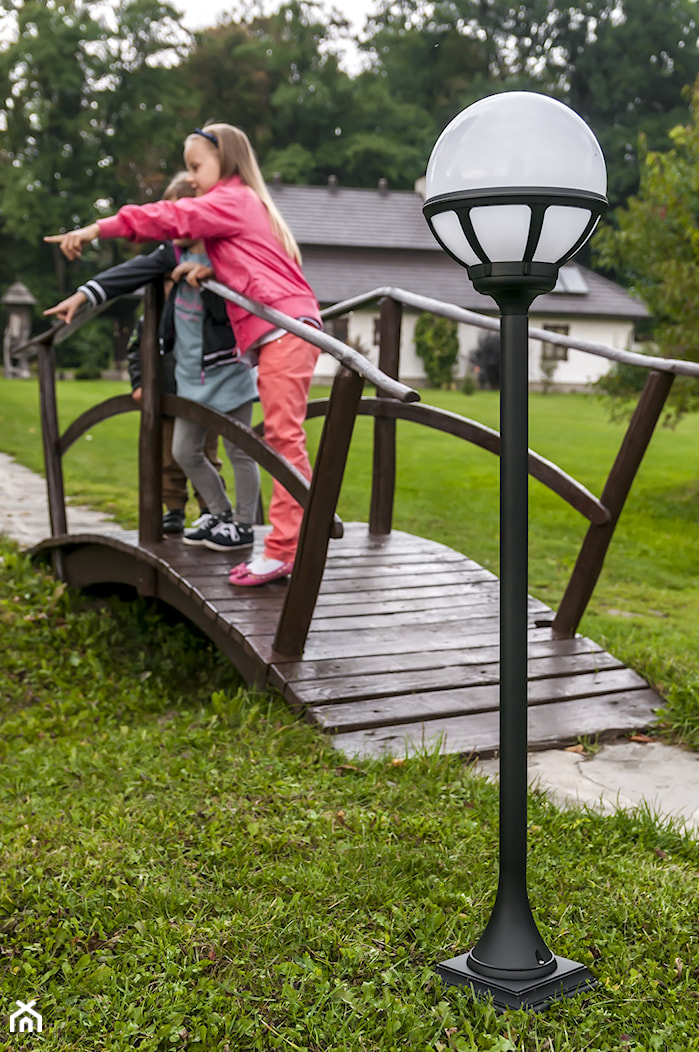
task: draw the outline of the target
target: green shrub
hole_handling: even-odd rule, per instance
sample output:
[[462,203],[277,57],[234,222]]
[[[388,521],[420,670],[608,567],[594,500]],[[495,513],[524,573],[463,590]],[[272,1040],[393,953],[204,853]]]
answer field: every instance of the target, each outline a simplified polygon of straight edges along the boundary
[[456,322],[424,312],[419,317],[416,323],[414,337],[416,353],[423,362],[429,385],[435,388],[449,387],[453,379],[453,371],[459,354],[458,327]]

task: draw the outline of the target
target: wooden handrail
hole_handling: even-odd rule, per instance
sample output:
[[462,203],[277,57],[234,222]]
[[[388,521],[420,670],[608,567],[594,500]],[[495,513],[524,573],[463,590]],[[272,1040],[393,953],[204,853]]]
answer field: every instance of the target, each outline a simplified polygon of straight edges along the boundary
[[370,383],[374,384],[383,392],[402,401],[410,402],[419,400],[420,394],[412,388],[386,375],[358,352],[341,341],[311,326],[292,318],[281,312],[247,297],[215,281],[203,282],[202,287],[216,293],[223,298],[240,306],[277,327],[283,328],[331,354],[337,360]]
[[[500,323],[498,318],[472,311],[391,286],[377,287],[370,292],[340,302],[322,312],[324,318],[333,318],[387,297],[392,298],[405,305],[462,323],[496,332],[500,331]],[[548,330],[530,326],[528,330],[529,339],[539,340],[559,346],[578,350],[625,364],[680,375],[699,377],[699,363],[642,354],[617,348],[591,341],[582,340]]]

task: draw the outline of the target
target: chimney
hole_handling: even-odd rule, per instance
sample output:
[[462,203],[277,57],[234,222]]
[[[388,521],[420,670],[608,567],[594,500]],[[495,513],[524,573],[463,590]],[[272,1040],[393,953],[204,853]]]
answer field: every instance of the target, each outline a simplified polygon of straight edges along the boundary
[[388,194],[388,179],[381,177],[378,182],[378,189],[380,194],[384,196]]
[[331,193],[336,193],[338,189],[338,180],[336,175],[329,175],[328,180],[328,187]]

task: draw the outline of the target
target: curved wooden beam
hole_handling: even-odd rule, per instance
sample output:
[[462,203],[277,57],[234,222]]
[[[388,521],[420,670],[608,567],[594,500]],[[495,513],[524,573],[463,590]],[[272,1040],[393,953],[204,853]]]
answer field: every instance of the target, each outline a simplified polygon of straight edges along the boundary
[[[359,405],[358,414],[380,418],[407,420],[460,438],[497,455],[500,453],[500,436],[498,432],[484,425],[449,411],[423,404],[404,404],[380,398],[364,398]],[[605,505],[582,485],[551,462],[530,450],[529,455],[529,473],[563,499],[594,525],[601,525],[609,521],[611,515]],[[307,418],[323,416],[327,410],[327,403],[323,400],[314,400],[308,403]]]
[[139,405],[132,399],[131,395],[123,394],[108,399],[91,407],[73,420],[60,437],[59,442],[59,452],[62,457],[72,445],[85,433],[97,424],[114,416],[127,412],[139,410]]
[[[201,424],[234,442],[257,461],[262,468],[279,481],[302,507],[306,506],[311,485],[304,476],[266,444],[255,429],[248,428],[213,409],[174,395],[162,395],[162,409],[166,415],[183,417]],[[85,433],[97,424],[113,416],[140,409],[128,393],[105,400],[87,410],[74,420],[59,438],[59,451],[61,456]],[[342,522],[335,514],[331,535],[335,538],[342,536]]]

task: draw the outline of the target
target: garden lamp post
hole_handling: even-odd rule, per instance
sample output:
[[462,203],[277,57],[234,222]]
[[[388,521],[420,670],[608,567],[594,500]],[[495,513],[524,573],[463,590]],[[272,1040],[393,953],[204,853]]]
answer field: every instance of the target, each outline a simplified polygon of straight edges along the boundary
[[439,244],[467,270],[475,289],[495,300],[501,313],[500,478],[500,790],[499,879],[495,904],[484,932],[470,952],[441,963],[436,970],[448,984],[468,986],[475,995],[491,995],[498,1006],[540,1008],[554,999],[591,987],[595,981],[585,966],[554,955],[542,939],[532,915],[527,892],[527,680],[528,520],[528,310],[535,297],[554,288],[560,266],[586,242],[606,208],[606,169],[600,146],[585,122],[566,105],[534,92],[507,92],[482,99],[459,114],[444,130],[431,153],[427,171],[424,215]]

